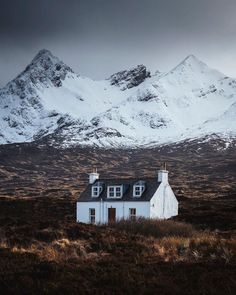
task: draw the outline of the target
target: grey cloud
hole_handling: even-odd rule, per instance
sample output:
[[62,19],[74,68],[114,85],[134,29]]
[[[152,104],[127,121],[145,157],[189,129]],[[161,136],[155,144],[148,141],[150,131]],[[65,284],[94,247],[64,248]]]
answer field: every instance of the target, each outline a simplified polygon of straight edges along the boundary
[[73,68],[77,72],[98,79],[106,77],[112,73],[124,68],[128,68],[137,64],[144,63],[153,71],[157,69],[164,71],[169,69],[175,65],[188,54],[193,53],[213,67],[217,68],[229,75],[236,76],[235,66],[236,52],[236,23],[235,19],[236,5],[236,0],[144,0],[43,0],[39,1],[25,0],[0,0],[0,86],[2,86],[20,72],[41,48],[46,48],[50,50]]

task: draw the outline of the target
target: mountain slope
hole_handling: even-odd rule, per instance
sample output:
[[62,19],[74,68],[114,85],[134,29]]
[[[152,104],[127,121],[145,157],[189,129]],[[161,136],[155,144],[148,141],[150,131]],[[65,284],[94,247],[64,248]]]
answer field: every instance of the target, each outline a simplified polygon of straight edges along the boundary
[[141,65],[131,69],[119,72],[102,81],[94,81],[88,78],[77,75],[65,64],[46,50],[41,50],[26,69],[15,79],[0,90],[0,144],[30,141],[45,137],[51,145],[66,146],[82,144],[104,146],[136,146],[161,144],[214,134],[220,134],[225,137],[236,135],[236,119],[236,81],[212,69],[192,55],[188,57],[169,72],[164,74],[158,73],[152,76],[145,66]]

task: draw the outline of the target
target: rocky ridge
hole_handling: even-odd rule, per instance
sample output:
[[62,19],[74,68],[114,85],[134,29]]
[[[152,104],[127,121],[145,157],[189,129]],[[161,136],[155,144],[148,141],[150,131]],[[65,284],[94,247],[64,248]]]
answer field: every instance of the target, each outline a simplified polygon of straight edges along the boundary
[[48,144],[64,147],[79,145],[90,145],[106,147],[137,147],[167,144],[193,138],[202,138],[216,134],[227,142],[235,137],[236,129],[236,81],[209,67],[191,54],[169,72],[151,75],[144,65],[139,65],[129,70],[121,71],[102,81],[96,81],[78,75],[69,67],[47,50],[41,50],[22,73],[0,90],[0,143],[29,142],[46,137]]

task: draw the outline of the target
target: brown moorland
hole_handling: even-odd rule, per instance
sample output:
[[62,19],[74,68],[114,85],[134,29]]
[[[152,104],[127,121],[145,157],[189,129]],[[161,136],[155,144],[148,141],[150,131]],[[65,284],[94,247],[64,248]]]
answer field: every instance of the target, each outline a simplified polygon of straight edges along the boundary
[[[200,145],[195,141],[161,148],[124,150],[106,150],[95,148],[74,148],[63,150],[57,150],[44,145],[28,144],[0,146],[0,294],[134,294],[233,294],[236,286],[235,277],[235,262],[236,244],[235,239],[236,177],[236,149],[234,145],[226,149],[223,142]],[[170,170],[170,181],[180,203],[180,215],[172,221],[153,221],[141,219],[136,222],[121,221],[111,226],[100,226],[75,224],[75,201],[87,183],[87,173],[95,166],[104,177],[156,176],[156,171],[165,160]]]

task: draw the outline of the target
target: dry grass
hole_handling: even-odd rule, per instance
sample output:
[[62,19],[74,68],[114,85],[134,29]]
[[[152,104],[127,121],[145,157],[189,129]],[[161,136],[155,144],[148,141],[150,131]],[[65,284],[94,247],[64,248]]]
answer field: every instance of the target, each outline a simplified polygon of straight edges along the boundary
[[211,232],[195,230],[193,226],[187,223],[170,220],[153,220],[140,218],[135,221],[127,220],[122,220],[109,226],[95,226],[82,224],[68,227],[61,230],[50,228],[31,233],[27,242],[24,237],[25,229],[21,234],[15,231],[15,236],[6,237],[6,235],[2,230],[0,233],[0,249],[8,249],[13,253],[28,253],[36,255],[38,258],[49,262],[64,263],[68,263],[77,262],[82,260],[99,259],[108,255],[124,255],[129,252],[137,258],[136,251],[137,248],[141,249],[142,256],[149,257],[158,257],[159,261],[174,262],[184,261],[189,263],[202,262],[214,262],[235,263],[236,243],[235,239],[225,239]]
[[[7,243],[4,244],[4,248],[9,250],[14,253],[28,253],[36,255],[40,259],[49,262],[63,263],[77,262],[82,259],[89,258],[86,251],[86,243],[80,240],[74,241],[69,240],[65,238],[66,239],[56,240],[50,243],[40,242],[42,241],[36,241],[27,247],[18,245],[12,246],[14,247],[9,247]],[[0,248],[1,250],[1,245]]]
[[127,232],[133,235],[141,235],[153,238],[147,240],[147,245],[152,245],[157,252],[153,254],[166,261],[171,262],[177,262],[182,261],[194,263],[195,262],[211,262],[220,261],[224,263],[235,263],[236,255],[236,239],[225,239],[212,232],[195,230],[193,226],[187,223],[170,220],[160,220],[140,218],[135,221],[127,220],[121,220],[111,225],[113,228]]
[[207,234],[202,234],[200,233],[191,238],[166,237],[158,241],[157,249],[159,250],[159,253],[164,260],[170,262],[176,262],[181,261],[188,262],[202,262],[206,263],[215,262],[229,263],[234,264],[236,261],[236,241],[232,239],[230,240],[226,240],[215,236],[209,233]]
[[[184,294],[182,290],[186,290],[186,294],[230,294],[230,291],[222,293],[222,285],[227,286],[227,290],[233,290],[235,284],[233,279],[235,270],[235,240],[231,239],[227,240],[210,232],[195,230],[193,226],[182,222],[138,219],[137,223],[123,220],[112,226],[97,226],[74,223],[74,216],[65,216],[64,211],[73,211],[73,203],[66,209],[66,203],[62,202],[57,203],[52,199],[36,199],[31,201],[12,200],[7,203],[2,202],[0,223],[1,227],[0,236],[0,282],[1,294],[53,294],[57,293],[76,294],[134,294],[152,294],[157,292],[161,294]],[[8,217],[8,208],[11,204],[12,212],[11,218]],[[34,216],[31,209],[37,207]],[[200,276],[201,280],[197,283],[195,278]],[[50,208],[54,207],[53,214]],[[195,288],[189,287],[195,284]],[[217,280],[220,275],[221,281]]]
[[133,234],[140,234],[146,236],[151,236],[157,238],[173,236],[182,237],[191,237],[195,234],[195,230],[193,226],[189,224],[183,222],[179,222],[171,220],[162,220],[152,219],[138,218],[137,220],[133,221],[126,219],[120,220],[112,225],[114,228],[127,231]]

